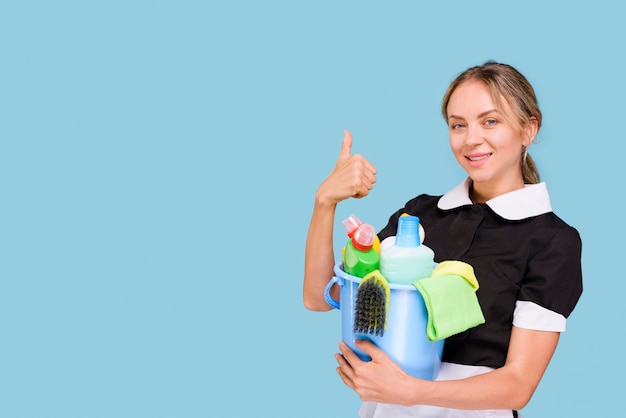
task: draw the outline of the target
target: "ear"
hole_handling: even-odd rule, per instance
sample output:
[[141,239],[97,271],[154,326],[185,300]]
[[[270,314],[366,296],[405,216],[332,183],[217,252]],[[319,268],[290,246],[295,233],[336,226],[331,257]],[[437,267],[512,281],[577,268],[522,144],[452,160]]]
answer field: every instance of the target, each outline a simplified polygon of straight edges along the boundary
[[527,148],[534,140],[537,134],[538,130],[538,121],[533,115],[527,123],[524,129],[525,135],[522,142],[523,146]]

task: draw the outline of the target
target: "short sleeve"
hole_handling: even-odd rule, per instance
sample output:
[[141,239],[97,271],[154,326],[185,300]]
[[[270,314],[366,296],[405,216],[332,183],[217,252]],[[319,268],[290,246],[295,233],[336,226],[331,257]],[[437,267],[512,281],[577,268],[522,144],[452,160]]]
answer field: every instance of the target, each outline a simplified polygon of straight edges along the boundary
[[544,244],[530,255],[526,274],[519,292],[518,301],[530,302],[548,310],[561,315],[566,318],[571,314],[582,293],[582,276],[581,261],[582,243],[578,232],[572,226],[565,226],[555,231],[552,237]]

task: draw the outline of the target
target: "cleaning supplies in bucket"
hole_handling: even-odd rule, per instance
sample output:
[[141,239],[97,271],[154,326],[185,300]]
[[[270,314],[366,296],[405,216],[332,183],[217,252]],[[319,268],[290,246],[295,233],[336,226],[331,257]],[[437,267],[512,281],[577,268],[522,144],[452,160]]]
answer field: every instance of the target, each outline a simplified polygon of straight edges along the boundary
[[[359,226],[364,223],[354,214],[352,214],[342,221],[342,224],[349,238],[353,237],[354,233]],[[374,235],[374,239],[372,247],[377,253],[379,253],[380,241],[377,235]],[[345,251],[345,245],[342,249],[342,259]]]
[[435,265],[433,250],[423,244],[425,233],[421,225],[418,217],[404,214],[398,218],[397,234],[386,238],[381,242],[380,251],[381,265],[380,269],[382,274],[390,283],[411,284],[422,278],[429,277]]
[[[355,339],[369,340],[385,352],[409,374],[428,380],[436,378],[440,366],[445,338],[485,322],[475,294],[478,284],[471,265],[457,261],[445,261],[437,265],[434,261],[434,252],[423,244],[425,233],[416,216],[404,215],[399,218],[397,235],[381,241],[379,267],[359,277],[347,272],[344,263],[336,263],[335,275],[325,288],[324,295],[330,306],[341,311],[342,323],[342,339],[364,362],[369,360],[368,355],[357,348],[354,343]],[[340,302],[330,297],[330,288],[335,284],[340,286]]]
[[[423,227],[420,231],[419,218],[405,214],[399,218],[396,236],[391,236],[382,241],[380,248],[380,269],[365,277],[363,281],[359,284],[357,296],[354,328],[355,332],[383,335],[386,325],[385,314],[388,310],[389,296],[388,283],[410,284],[421,278],[429,276],[434,266],[434,251],[422,244],[424,236]],[[349,274],[355,275],[353,269],[346,268],[346,261],[344,256],[344,271]]]
[[[363,361],[371,360],[369,356],[355,345],[355,340],[369,340],[382,350],[407,373],[413,376],[429,380],[433,380],[439,372],[444,340],[430,341],[426,335],[428,316],[424,301],[420,294],[413,285],[395,284],[388,283],[389,297],[385,307],[386,319],[386,326],[383,333],[370,332],[369,325],[375,330],[382,323],[368,318],[366,324],[368,328],[366,332],[359,328],[355,331],[357,308],[359,286],[365,279],[346,274],[341,263],[337,263],[334,268],[334,275],[327,285],[324,292],[325,297],[330,306],[340,311],[341,321],[341,338],[355,353]],[[330,295],[330,289],[335,284],[339,286],[340,292],[339,300],[333,299]],[[373,303],[372,307],[381,305]]]
[[430,277],[416,281],[414,285],[420,293],[424,299],[428,314],[426,333],[430,341],[440,340],[472,328],[485,322],[475,291],[480,288],[471,265],[460,261],[444,261],[436,266]]
[[387,325],[387,319],[390,297],[390,291],[389,284],[379,270],[375,270],[365,276],[358,286],[355,306],[353,332],[358,333],[373,334],[383,336],[385,330]]
[[362,278],[371,272],[379,268],[380,258],[379,254],[373,249],[374,239],[377,235],[374,226],[364,223],[360,225],[351,233],[351,237],[345,246],[343,257],[344,270],[349,274]]
[[389,290],[387,281],[378,269],[380,262],[380,256],[374,247],[375,239],[378,239],[375,229],[371,224],[364,223],[353,214],[343,221],[344,227],[350,239],[342,250],[343,269],[346,273],[363,279],[358,286],[357,299],[355,303],[355,309],[354,332],[367,333],[382,335],[386,326],[386,317],[389,300]]

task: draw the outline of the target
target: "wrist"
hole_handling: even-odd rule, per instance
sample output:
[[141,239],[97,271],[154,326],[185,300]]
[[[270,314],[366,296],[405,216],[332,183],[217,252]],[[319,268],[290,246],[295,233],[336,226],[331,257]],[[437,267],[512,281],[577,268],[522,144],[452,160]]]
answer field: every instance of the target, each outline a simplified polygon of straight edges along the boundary
[[334,210],[338,202],[334,201],[331,197],[324,193],[324,190],[321,188],[319,188],[316,194],[315,199],[315,207],[322,209],[330,209]]
[[433,388],[433,382],[426,380],[410,376],[409,379],[410,379],[404,386],[406,389],[406,395],[404,398],[404,405],[409,406],[427,404],[426,400],[429,399],[429,392],[431,392]]

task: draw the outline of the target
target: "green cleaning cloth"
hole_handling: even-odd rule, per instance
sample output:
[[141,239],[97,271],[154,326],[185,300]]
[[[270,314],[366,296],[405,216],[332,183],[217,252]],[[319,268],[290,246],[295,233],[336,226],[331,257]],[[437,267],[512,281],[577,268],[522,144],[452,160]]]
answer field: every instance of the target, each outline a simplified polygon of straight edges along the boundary
[[[437,272],[437,267],[430,277],[419,280],[413,283],[424,299],[428,315],[426,334],[430,341],[437,341],[462,332],[485,322],[483,314],[475,292],[478,287],[477,281],[473,274],[473,269],[467,264],[456,261],[440,263],[441,268]],[[456,270],[459,274],[453,274]]]

